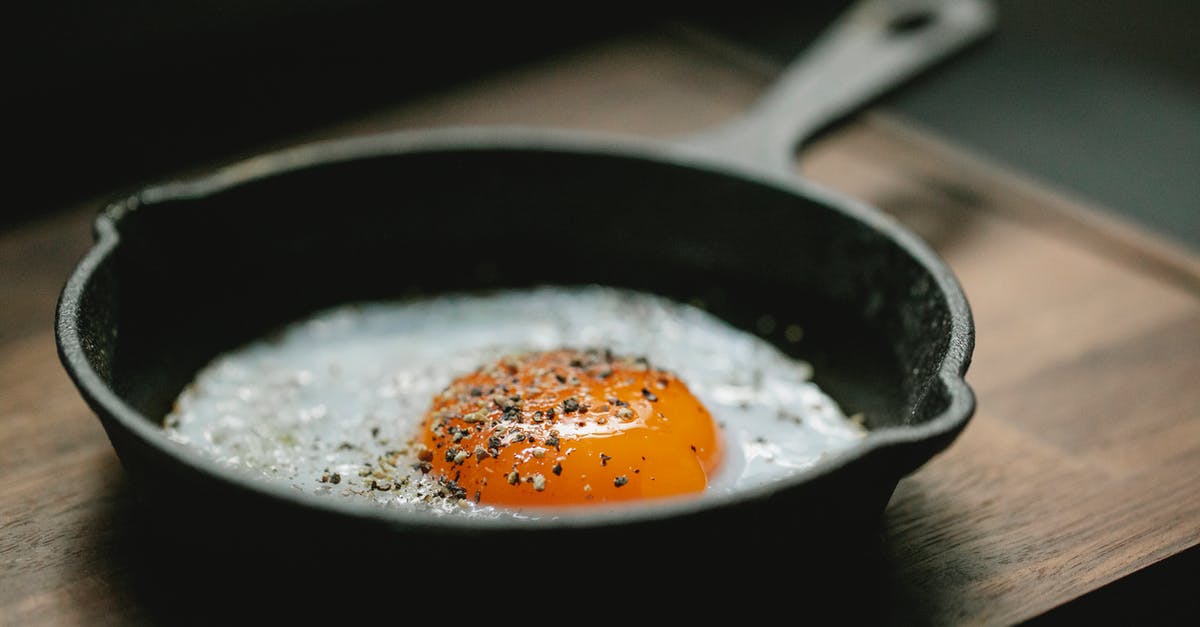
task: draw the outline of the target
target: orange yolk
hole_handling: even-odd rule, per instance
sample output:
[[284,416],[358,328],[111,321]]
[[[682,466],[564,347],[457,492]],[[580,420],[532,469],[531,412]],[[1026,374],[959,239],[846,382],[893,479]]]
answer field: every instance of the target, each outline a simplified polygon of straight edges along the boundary
[[559,506],[620,501],[694,493],[704,490],[722,455],[716,428],[709,412],[675,375],[649,366],[645,361],[616,358],[607,352],[558,350],[506,358],[458,379],[436,397],[424,421],[421,469],[435,476],[459,496],[482,504],[508,506]]

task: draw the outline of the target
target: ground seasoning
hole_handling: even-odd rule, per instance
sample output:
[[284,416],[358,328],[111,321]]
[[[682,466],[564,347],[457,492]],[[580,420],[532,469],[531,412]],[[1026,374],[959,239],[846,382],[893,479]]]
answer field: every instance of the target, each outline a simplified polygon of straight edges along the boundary
[[[564,473],[563,461],[582,452],[580,471],[598,470],[626,452],[634,440],[617,441],[618,450],[598,451],[599,437],[606,438],[643,428],[630,422],[644,414],[647,426],[652,432],[655,417],[663,418],[661,412],[647,413],[649,402],[668,412],[695,412],[697,405],[689,402],[685,410],[678,403],[674,375],[651,367],[645,358],[621,359],[608,352],[563,350],[509,356],[449,384],[425,418],[426,431],[419,452],[424,465],[417,468],[459,488],[483,505],[511,503],[534,504],[535,494],[546,492],[545,498],[559,499],[563,493],[575,493],[574,500],[613,498],[612,489],[628,484],[627,473],[614,478],[613,483],[594,490],[584,474]],[[486,477],[504,476],[503,485],[529,484],[533,490],[501,490],[495,485],[489,490]],[[545,491],[550,479],[571,483],[573,489]],[[618,420],[621,424],[617,432],[610,425]],[[631,467],[626,472],[641,473]]]

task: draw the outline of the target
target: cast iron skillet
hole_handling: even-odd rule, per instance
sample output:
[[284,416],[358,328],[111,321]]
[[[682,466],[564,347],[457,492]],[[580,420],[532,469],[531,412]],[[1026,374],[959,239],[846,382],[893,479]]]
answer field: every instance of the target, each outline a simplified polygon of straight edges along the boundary
[[[105,207],[95,222],[96,242],[61,292],[56,336],[63,365],[101,421],[126,470],[168,527],[196,529],[221,542],[315,548],[317,538],[350,537],[373,546],[413,549],[435,538],[555,542],[587,536],[602,546],[646,546],[639,539],[714,537],[739,529],[858,528],[878,519],[898,481],[952,443],[974,410],[973,395],[963,378],[974,344],[969,304],[949,269],[913,234],[871,207],[817,188],[792,173],[791,156],[799,140],[981,34],[992,22],[988,4],[973,0],[912,3],[861,2],[824,35],[747,116],[721,129],[677,142],[546,130],[486,128],[407,132],[309,145],[252,159],[202,178],[152,187]],[[815,364],[816,381],[851,413],[864,413],[871,433],[859,447],[788,481],[726,498],[576,513],[540,520],[483,520],[405,515],[251,481],[165,439],[158,425],[179,392],[212,357],[310,312],[340,303],[434,292],[585,282],[621,286],[703,303],[712,313],[751,331],[764,316],[804,327],[804,340],[791,345],[778,330],[766,336],[786,351]]]

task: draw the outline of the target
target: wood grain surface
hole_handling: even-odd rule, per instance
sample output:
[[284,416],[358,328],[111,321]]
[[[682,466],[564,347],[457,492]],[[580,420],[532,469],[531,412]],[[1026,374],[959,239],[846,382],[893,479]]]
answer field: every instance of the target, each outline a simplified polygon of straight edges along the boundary
[[[1200,543],[1200,261],[1192,252],[1181,250],[1022,176],[966,153],[882,111],[853,118],[801,151],[800,172],[820,183],[878,206],[918,231],[950,263],[967,292],[976,320],[978,342],[968,379],[978,393],[979,410],[960,440],[901,484],[886,512],[878,572],[864,574],[864,595],[879,603],[887,623],[1005,624],[1033,617]],[[129,555],[140,549],[130,488],[99,424],[67,378],[55,354],[52,327],[55,299],[71,269],[90,243],[91,206],[72,209],[0,234],[0,625],[187,623],[188,608],[153,604],[142,588],[157,576]],[[399,128],[447,125],[509,123],[597,129],[667,136],[705,128],[742,111],[771,79],[772,66],[733,55],[669,28],[613,41],[367,115],[335,128],[319,129],[297,141]]]

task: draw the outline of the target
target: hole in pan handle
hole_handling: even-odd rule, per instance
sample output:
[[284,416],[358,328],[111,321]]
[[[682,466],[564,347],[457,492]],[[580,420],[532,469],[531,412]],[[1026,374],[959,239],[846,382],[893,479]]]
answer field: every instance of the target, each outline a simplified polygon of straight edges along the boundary
[[800,144],[818,130],[857,109],[992,30],[996,14],[990,0],[860,0],[835,20],[804,53],[790,64],[765,94],[743,115],[722,126],[677,140],[682,147],[746,165],[792,173],[794,153]]

